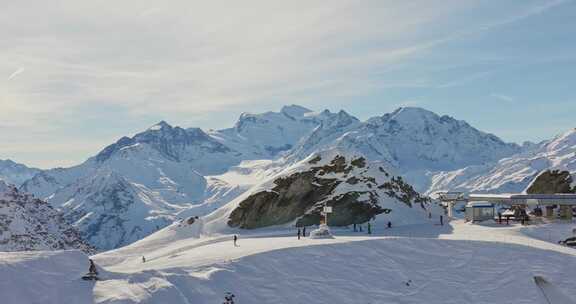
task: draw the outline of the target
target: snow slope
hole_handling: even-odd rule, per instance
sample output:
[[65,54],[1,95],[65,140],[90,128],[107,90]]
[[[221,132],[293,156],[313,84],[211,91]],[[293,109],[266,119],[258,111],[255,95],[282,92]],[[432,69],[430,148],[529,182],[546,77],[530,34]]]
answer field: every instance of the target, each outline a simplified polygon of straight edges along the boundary
[[[78,280],[88,266],[85,257],[76,252],[34,253],[19,255],[0,253],[0,294],[10,303],[221,303],[226,292],[234,293],[237,303],[468,303],[545,303],[545,298],[534,283],[533,276],[543,276],[558,291],[570,298],[576,298],[576,286],[568,273],[576,272],[576,250],[529,238],[520,233],[517,226],[489,226],[471,225],[458,221],[443,227],[431,223],[397,229],[381,229],[371,236],[336,229],[336,239],[298,239],[294,236],[240,235],[238,248],[233,246],[230,235],[218,238],[188,239],[184,233],[177,235],[167,243],[154,235],[129,246],[92,257],[101,270],[101,280],[94,283]],[[413,237],[397,236],[409,231]],[[147,263],[141,263],[141,255],[146,255]]]
[[398,225],[418,223],[426,219],[429,212],[440,212],[435,207],[417,193],[407,184],[387,170],[383,163],[366,161],[361,155],[344,154],[338,149],[317,153],[287,168],[261,183],[251,188],[214,212],[201,218],[203,223],[202,234],[209,235],[236,232],[240,229],[250,229],[277,226],[290,227],[296,225],[310,225],[317,222],[319,211],[325,203],[334,208],[331,224],[340,226],[355,223],[364,223],[375,217],[378,221],[391,221]]
[[41,251],[37,252],[20,252],[16,253],[0,252],[0,291],[2,303],[11,304],[19,304],[23,303],[32,304],[65,303],[93,303],[93,285],[87,283],[79,278],[88,270],[88,257],[79,251]]
[[447,190],[457,191],[494,192],[505,192],[516,193],[525,191],[532,181],[542,172],[546,170],[558,170],[570,172],[576,181],[576,172],[576,129],[572,129],[548,141],[543,142],[523,152],[502,159],[495,163],[475,166],[470,166],[452,171],[441,172],[433,176],[431,186],[428,191],[430,193]]
[[11,160],[0,160],[0,180],[2,180],[9,184],[13,184],[18,186],[35,175],[41,171],[40,169],[30,168],[22,164],[16,163]]

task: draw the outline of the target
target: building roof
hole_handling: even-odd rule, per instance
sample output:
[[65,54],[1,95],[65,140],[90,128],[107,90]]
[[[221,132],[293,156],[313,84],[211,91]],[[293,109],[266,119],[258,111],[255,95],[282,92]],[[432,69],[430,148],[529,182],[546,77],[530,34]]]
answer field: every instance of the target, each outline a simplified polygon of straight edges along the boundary
[[576,205],[576,194],[470,194],[466,197],[468,201],[483,201],[496,202],[508,204],[522,204],[535,203],[544,205],[549,204],[565,204]]
[[473,201],[475,202],[468,202],[466,205],[466,207],[479,208],[493,208],[494,206],[494,204],[489,202],[479,202]]

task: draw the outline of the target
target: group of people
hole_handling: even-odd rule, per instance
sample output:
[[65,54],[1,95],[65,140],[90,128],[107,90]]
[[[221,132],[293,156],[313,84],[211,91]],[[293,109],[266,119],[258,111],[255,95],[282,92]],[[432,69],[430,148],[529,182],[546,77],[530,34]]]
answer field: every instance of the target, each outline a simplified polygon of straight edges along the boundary
[[298,228],[297,235],[298,240],[302,239],[300,238],[302,237],[306,237],[306,228],[305,226],[301,229],[302,228]]
[[[363,226],[360,224],[353,224],[353,231],[356,232],[363,232]],[[367,233],[370,234],[372,233],[372,223],[368,222],[366,226],[367,230]],[[387,229],[388,229],[392,228],[392,224],[389,220],[386,225]]]

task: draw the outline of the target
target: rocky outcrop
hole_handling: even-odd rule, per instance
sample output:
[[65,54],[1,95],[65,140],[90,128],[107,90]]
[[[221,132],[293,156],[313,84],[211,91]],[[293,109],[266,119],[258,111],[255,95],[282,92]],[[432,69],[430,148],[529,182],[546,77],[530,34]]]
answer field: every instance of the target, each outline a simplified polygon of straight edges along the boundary
[[2,185],[0,181],[0,251],[56,250],[77,249],[84,251],[86,253],[93,253],[94,249],[85,242],[83,240],[77,230],[66,222],[61,214],[46,202],[32,197],[31,195],[20,192],[14,187]]
[[566,171],[554,170],[547,170],[539,175],[530,186],[527,190],[527,193],[532,194],[543,194],[566,193],[576,193],[576,187],[572,187],[572,183],[573,181],[570,172]]
[[338,154],[328,162],[323,161],[321,156],[315,155],[307,163],[306,169],[276,178],[271,188],[254,193],[239,203],[238,207],[230,214],[228,226],[246,229],[252,229],[288,223],[294,221],[296,226],[306,226],[318,224],[322,217],[321,213],[324,206],[330,206],[334,209],[329,218],[329,226],[343,226],[367,222],[377,215],[391,213],[392,209],[383,207],[380,203],[384,198],[392,199],[409,207],[416,203],[425,204],[429,199],[421,196],[413,188],[398,177],[393,177],[381,167],[371,168],[364,157],[347,158]]

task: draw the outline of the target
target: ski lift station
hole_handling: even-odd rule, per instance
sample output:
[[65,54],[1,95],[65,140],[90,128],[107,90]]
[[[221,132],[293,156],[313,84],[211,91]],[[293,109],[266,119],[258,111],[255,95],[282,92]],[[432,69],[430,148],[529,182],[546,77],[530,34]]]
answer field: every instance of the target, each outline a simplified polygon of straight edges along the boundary
[[439,200],[447,205],[448,215],[451,219],[453,216],[453,208],[455,203],[462,202],[466,203],[465,212],[467,221],[476,222],[491,219],[495,219],[495,204],[507,206],[513,209],[522,211],[527,216],[529,210],[532,216],[550,218],[548,219],[559,218],[565,220],[572,220],[574,211],[576,208],[576,194],[472,194],[465,194],[461,192],[443,192],[445,193],[438,193]]
[[466,221],[473,222],[488,220],[495,218],[495,207],[493,203],[487,202],[467,202],[465,209],[465,215]]

